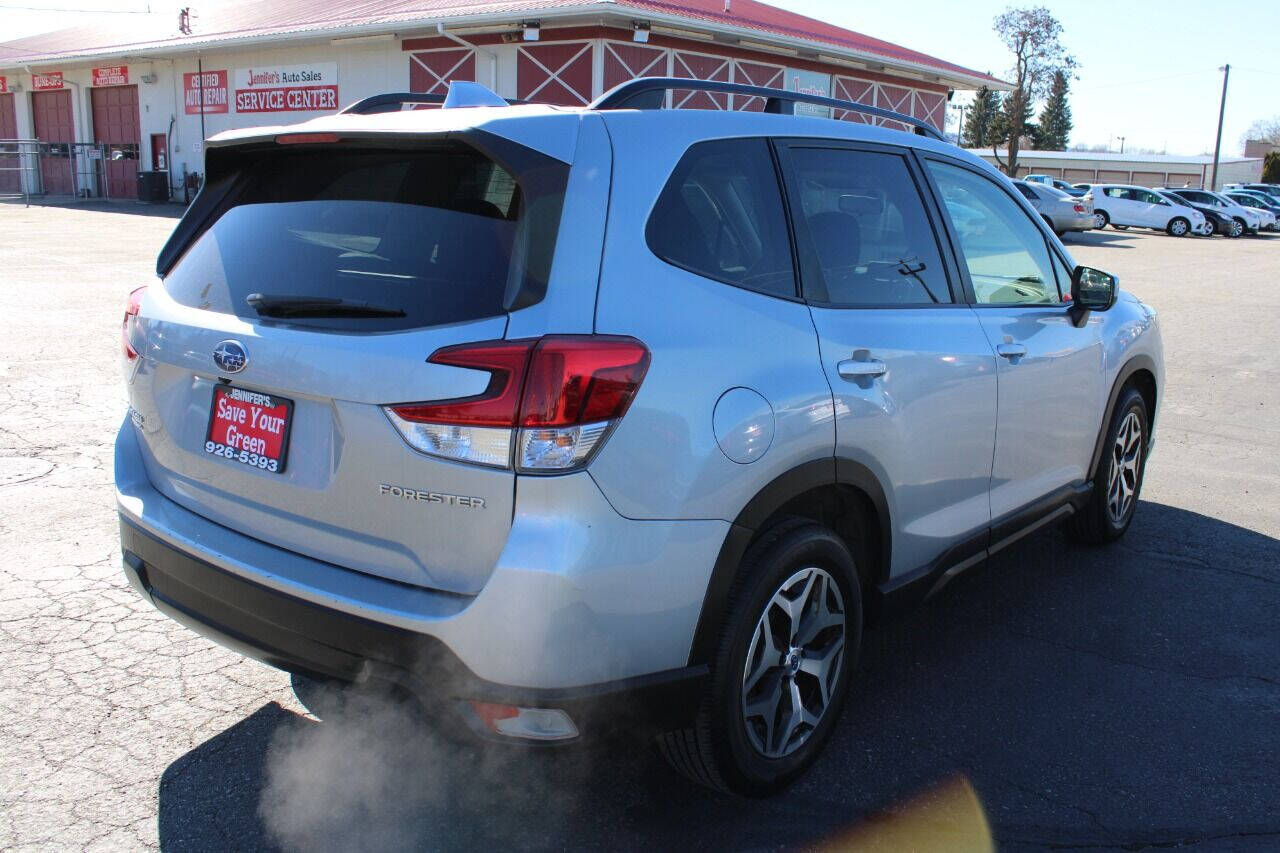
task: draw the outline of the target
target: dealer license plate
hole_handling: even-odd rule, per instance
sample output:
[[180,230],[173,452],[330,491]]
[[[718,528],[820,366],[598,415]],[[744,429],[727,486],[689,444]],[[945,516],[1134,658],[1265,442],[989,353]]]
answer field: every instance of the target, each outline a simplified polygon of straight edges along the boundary
[[217,385],[214,390],[205,447],[207,453],[269,472],[284,472],[293,403],[288,399],[227,385]]

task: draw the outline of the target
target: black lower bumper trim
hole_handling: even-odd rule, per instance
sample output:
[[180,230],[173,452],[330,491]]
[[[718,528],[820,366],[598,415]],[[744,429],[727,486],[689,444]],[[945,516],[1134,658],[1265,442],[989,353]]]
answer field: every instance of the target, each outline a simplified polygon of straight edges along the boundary
[[220,569],[145,532],[122,516],[120,526],[125,571],[131,584],[168,615],[193,630],[239,652],[286,671],[352,682],[379,680],[404,688],[431,709],[455,712],[469,699],[525,706],[563,709],[573,718],[584,738],[627,733],[646,734],[690,725],[701,696],[708,668],[694,666],[582,687],[546,689],[497,684],[477,677],[437,638],[340,612],[288,595]]

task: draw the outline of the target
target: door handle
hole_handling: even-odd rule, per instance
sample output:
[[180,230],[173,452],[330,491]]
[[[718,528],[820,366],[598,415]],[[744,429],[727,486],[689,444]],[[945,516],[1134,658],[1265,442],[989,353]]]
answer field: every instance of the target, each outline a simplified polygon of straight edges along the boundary
[[867,379],[881,376],[887,372],[887,367],[883,361],[876,359],[859,360],[850,359],[841,361],[837,365],[837,369],[840,376],[847,380]]
[[1027,354],[1027,348],[1025,345],[1012,343],[1002,343],[996,346],[997,354],[1011,361],[1022,357]]

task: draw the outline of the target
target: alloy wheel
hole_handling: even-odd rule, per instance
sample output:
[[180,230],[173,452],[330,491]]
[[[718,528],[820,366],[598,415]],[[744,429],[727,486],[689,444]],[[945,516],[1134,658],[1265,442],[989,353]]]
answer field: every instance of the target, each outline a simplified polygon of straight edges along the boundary
[[781,584],[765,607],[753,633],[744,666],[740,706],[749,741],[760,754],[771,759],[786,757],[802,746],[819,725],[840,684],[846,640],[846,614],[841,590],[832,575],[818,567],[803,567]]
[[1187,226],[1183,221],[1178,220],[1171,224],[1170,229],[1171,233],[1175,236],[1179,236],[1180,237],[1185,235],[1187,231]]
[[1234,237],[1239,237],[1243,234],[1244,229],[1240,222],[1233,220],[1231,231],[1231,235]]
[[1107,496],[1107,509],[1112,522],[1121,525],[1132,507],[1137,490],[1142,450],[1142,428],[1138,413],[1131,411],[1126,416],[1119,429],[1113,446]]
[[1107,223],[1106,217],[1100,213],[1094,213],[1094,227],[1097,229],[1101,229],[1105,227]]

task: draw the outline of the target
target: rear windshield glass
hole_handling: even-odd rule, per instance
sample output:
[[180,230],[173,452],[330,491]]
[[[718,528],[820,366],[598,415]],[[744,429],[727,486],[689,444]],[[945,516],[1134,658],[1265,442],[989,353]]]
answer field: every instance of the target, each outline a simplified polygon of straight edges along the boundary
[[445,324],[490,317],[540,298],[545,289],[563,194],[563,181],[549,188],[545,173],[532,180],[536,190],[529,194],[513,171],[466,144],[447,142],[413,150],[329,148],[315,151],[283,149],[245,156],[247,162],[230,181],[215,222],[196,239],[166,277],[168,291],[179,303],[263,322],[355,331],[387,331]]

